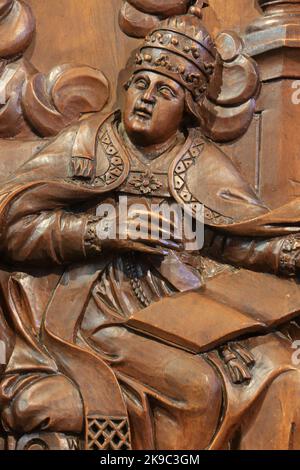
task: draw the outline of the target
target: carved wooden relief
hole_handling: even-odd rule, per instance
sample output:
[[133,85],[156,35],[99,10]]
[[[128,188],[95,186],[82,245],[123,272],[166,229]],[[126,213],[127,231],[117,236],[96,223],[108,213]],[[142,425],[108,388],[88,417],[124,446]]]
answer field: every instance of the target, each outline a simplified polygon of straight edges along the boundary
[[[244,29],[217,28],[219,18],[231,9],[234,20],[244,1],[219,9],[216,0],[129,0],[116,2],[115,20],[128,48],[127,67],[120,71],[117,40],[110,35],[106,63],[71,63],[62,55],[60,64],[51,64],[50,71],[37,70],[34,52],[39,36],[33,12],[42,12],[34,1],[0,0],[0,450],[88,450],[109,451],[150,450],[283,450],[300,449],[299,362],[298,358],[300,297],[298,277],[300,268],[298,135],[296,131],[299,82],[300,1],[259,0],[244,12],[251,20]],[[112,85],[104,72],[107,64],[118,69]],[[100,10],[107,18],[112,12],[111,5]]]
[[32,41],[35,29],[35,21],[31,10],[27,4],[13,0],[2,1],[3,5],[1,10],[2,20],[0,25],[1,45],[1,96],[3,100],[0,115],[0,137],[30,136],[35,133],[43,137],[53,136],[76,120],[84,113],[101,111],[108,100],[108,82],[100,71],[87,66],[66,64],[56,67],[46,75],[41,74],[22,56]]

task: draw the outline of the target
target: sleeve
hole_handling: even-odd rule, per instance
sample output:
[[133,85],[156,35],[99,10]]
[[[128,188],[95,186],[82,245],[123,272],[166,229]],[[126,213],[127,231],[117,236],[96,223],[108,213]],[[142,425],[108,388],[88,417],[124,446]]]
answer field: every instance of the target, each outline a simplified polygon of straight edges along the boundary
[[5,182],[1,190],[0,204],[1,208],[0,227],[0,251],[2,260],[8,264],[23,264],[27,266],[67,265],[73,262],[79,262],[99,251],[96,237],[91,248],[87,240],[90,221],[95,221],[95,217],[71,209],[89,200],[83,191],[83,194],[80,187],[64,184],[64,179],[69,173],[71,149],[75,134],[74,130],[70,130],[57,139],[45,149],[26,163],[12,179]]
[[83,260],[92,254],[101,250],[93,243],[92,249],[89,245],[89,225],[94,224],[95,218],[86,214],[76,214],[63,210],[54,210],[50,211],[43,211],[39,213],[25,216],[13,221],[7,221],[2,231],[1,242],[1,250],[5,261],[9,263],[26,263],[26,265],[41,265],[39,264],[61,265]]
[[285,237],[279,237],[266,239],[264,238],[251,238],[225,235],[213,229],[205,227],[205,243],[203,252],[214,259],[231,264],[238,267],[242,267],[247,269],[291,276],[296,274],[297,259],[300,253],[300,239],[295,235],[289,235]]

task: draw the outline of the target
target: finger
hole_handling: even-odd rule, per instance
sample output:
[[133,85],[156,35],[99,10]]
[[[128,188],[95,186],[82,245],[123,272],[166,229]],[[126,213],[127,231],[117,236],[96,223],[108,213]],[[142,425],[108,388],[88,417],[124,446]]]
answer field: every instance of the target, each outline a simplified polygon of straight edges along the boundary
[[183,244],[178,243],[171,240],[154,239],[148,238],[149,239],[139,240],[145,244],[152,246],[160,246],[164,248],[179,251],[183,250],[184,247]]
[[126,223],[129,224],[127,225],[132,224],[136,225],[137,222],[143,223],[147,225],[148,226],[154,226],[158,227],[162,226],[166,226],[171,228],[174,229],[176,224],[176,220],[173,220],[165,217],[159,213],[154,213],[156,212],[150,213],[145,211],[141,211],[136,217],[132,217],[128,218]]
[[159,245],[168,248],[178,250],[182,250],[183,248],[183,244],[178,241],[173,241],[175,240],[170,239],[168,233],[164,240],[164,238],[151,237],[151,235],[146,233],[136,231],[132,232],[129,231],[127,234],[128,239],[133,241],[145,243],[149,245]]
[[179,243],[174,242],[176,241],[169,240],[165,240],[160,239],[156,240],[151,240],[151,244],[158,245],[165,248],[174,250],[178,251],[182,251],[184,247],[183,248],[183,244]]
[[123,245],[123,248],[144,253],[149,254],[164,256],[168,255],[168,251],[165,250],[159,247],[151,247],[143,243],[130,241],[126,241]]
[[178,234],[175,235],[174,230],[173,232],[159,228],[154,229],[154,227],[149,227],[146,225],[140,225],[138,231],[136,228],[130,227],[126,231],[126,237],[133,239],[149,239],[158,240],[158,239],[175,241],[179,244],[181,240],[182,242],[182,237],[177,236]]

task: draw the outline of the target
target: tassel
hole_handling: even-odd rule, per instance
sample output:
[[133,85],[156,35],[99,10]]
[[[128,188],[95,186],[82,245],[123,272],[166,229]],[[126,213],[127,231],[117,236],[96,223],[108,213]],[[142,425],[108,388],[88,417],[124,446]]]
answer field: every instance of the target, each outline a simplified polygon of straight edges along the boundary
[[92,160],[88,158],[82,157],[72,157],[72,166],[73,176],[78,178],[82,178],[91,179],[93,175],[94,166]]

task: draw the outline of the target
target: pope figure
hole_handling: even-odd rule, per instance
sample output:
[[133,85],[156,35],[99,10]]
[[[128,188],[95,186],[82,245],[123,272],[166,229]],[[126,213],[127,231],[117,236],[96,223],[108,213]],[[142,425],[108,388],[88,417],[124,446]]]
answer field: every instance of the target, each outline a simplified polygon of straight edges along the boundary
[[[0,414],[3,430],[12,435],[49,432],[77,436],[83,439],[87,448],[119,449],[251,449],[255,447],[281,449],[300,448],[300,372],[292,362],[291,340],[297,337],[296,307],[292,316],[289,304],[277,309],[267,291],[259,313],[254,308],[256,293],[264,281],[274,290],[274,296],[291,288],[291,297],[297,287],[293,279],[300,265],[297,232],[299,205],[296,201],[274,213],[265,206],[226,155],[211,141],[205,138],[198,127],[200,104],[215,73],[219,57],[211,39],[197,15],[188,14],[164,20],[146,39],[137,56],[130,80],[125,87],[125,103],[123,109],[107,116],[96,115],[67,129],[24,164],[2,187],[0,199],[0,247],[3,263],[0,277],[2,297],[0,319],[6,330],[7,363],[0,385]],[[205,244],[201,250],[187,251],[184,240],[164,234],[164,222],[176,227],[160,213],[152,214],[151,206],[175,203],[193,217],[199,204],[203,205],[205,218]],[[141,205],[140,237],[128,230],[125,238],[119,236],[118,212],[104,224],[99,211],[104,204],[118,209],[120,196],[126,197],[129,205]],[[148,215],[160,238],[149,236]],[[241,297],[229,294],[233,281]],[[113,225],[117,229],[114,237],[104,235]]]

